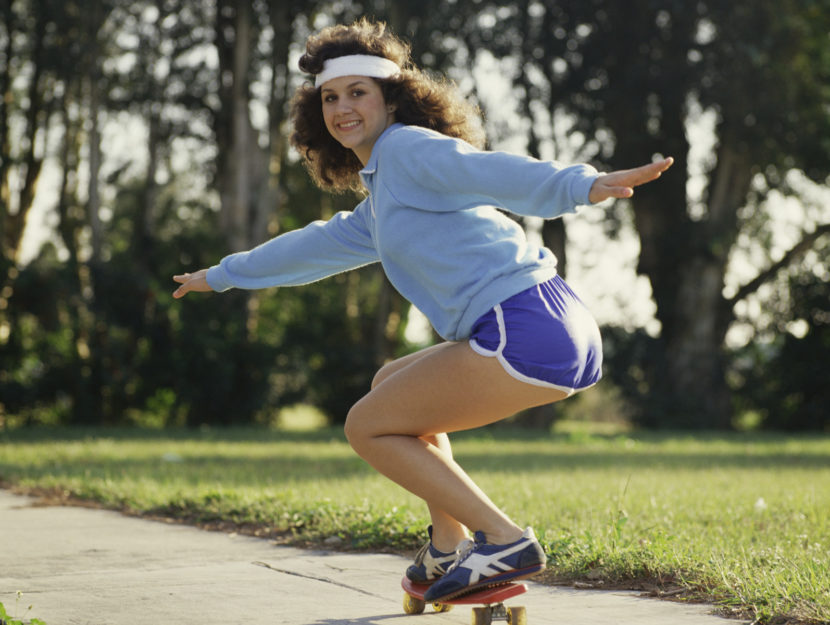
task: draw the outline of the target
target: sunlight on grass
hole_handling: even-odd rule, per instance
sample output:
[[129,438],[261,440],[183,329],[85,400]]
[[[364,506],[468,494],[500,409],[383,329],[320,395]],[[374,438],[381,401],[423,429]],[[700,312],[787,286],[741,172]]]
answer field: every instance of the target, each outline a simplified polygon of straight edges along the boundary
[[286,431],[309,431],[318,430],[325,427],[328,422],[326,415],[318,409],[312,406],[301,404],[286,407],[279,411],[276,421],[276,429]]

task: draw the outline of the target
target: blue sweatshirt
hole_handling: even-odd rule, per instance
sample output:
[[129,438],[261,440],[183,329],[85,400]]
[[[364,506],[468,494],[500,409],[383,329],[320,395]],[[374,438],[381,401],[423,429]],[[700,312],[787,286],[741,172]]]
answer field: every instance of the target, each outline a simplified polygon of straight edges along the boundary
[[565,166],[506,153],[477,150],[467,143],[421,127],[393,124],[376,141],[368,163],[359,174],[370,194],[351,211],[340,212],[327,221],[314,221],[305,227],[278,236],[249,251],[229,255],[207,271],[207,282],[215,292],[233,288],[254,289],[305,284],[379,260],[392,285],[427,317],[437,332],[447,340],[467,339],[477,319],[501,301],[556,275],[556,257],[546,248],[529,244],[522,227],[496,208],[524,216],[552,218],[574,211],[578,204],[589,204],[588,193],[598,173],[588,165]]

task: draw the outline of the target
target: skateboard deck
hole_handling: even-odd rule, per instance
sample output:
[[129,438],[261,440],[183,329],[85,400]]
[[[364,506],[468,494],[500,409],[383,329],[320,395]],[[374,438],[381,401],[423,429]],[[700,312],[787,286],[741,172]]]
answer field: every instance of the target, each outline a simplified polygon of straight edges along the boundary
[[[509,583],[502,585],[483,589],[450,599],[432,603],[434,610],[438,612],[446,612],[456,605],[482,606],[473,608],[471,625],[488,625],[495,620],[505,621],[510,625],[527,625],[525,608],[520,606],[510,607],[503,606],[504,601],[527,592],[527,586],[522,583]],[[404,610],[406,614],[421,614],[427,605],[423,595],[430,586],[415,583],[404,576],[401,583],[404,593]]]

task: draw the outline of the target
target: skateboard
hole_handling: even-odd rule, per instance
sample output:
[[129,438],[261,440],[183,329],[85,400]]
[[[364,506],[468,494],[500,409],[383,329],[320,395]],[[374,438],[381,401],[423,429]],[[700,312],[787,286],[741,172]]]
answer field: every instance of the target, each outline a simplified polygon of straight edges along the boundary
[[[437,612],[446,612],[456,605],[463,605],[482,606],[472,608],[472,625],[490,625],[492,621],[497,620],[505,621],[510,625],[527,625],[526,609],[520,606],[512,607],[505,607],[503,602],[508,599],[522,594],[527,591],[527,586],[522,583],[509,583],[502,585],[483,589],[440,602],[433,602],[433,609]],[[401,583],[404,593],[403,607],[406,614],[422,614],[426,605],[424,594],[430,585],[415,584],[405,576]]]

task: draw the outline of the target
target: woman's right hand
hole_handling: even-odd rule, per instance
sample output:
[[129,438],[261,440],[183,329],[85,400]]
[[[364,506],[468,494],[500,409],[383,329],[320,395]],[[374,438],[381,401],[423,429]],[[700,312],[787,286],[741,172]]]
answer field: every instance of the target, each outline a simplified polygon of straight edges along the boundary
[[191,291],[198,292],[207,292],[212,291],[206,280],[207,269],[202,269],[193,273],[189,273],[173,276],[174,281],[182,284],[173,293],[174,298],[179,299]]
[[600,174],[592,186],[589,193],[589,201],[594,204],[610,198],[630,198],[634,193],[634,187],[656,180],[665,171],[673,164],[674,159],[670,157],[653,163],[632,169],[616,171],[605,174]]

